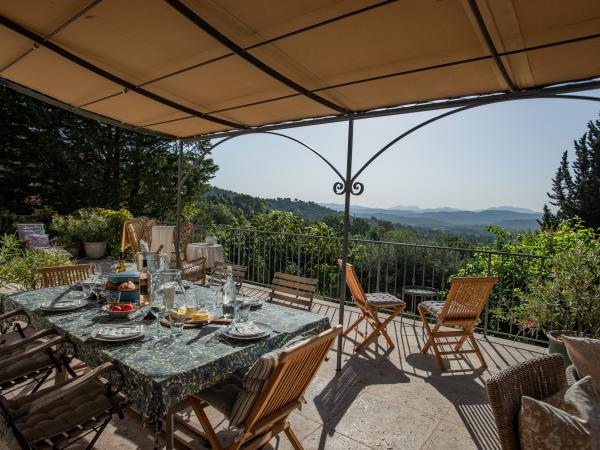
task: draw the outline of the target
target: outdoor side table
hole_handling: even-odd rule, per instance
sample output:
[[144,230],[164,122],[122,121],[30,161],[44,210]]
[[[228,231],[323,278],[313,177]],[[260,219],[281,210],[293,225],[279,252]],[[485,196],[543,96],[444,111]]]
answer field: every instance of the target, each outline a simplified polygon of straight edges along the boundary
[[439,290],[431,287],[421,286],[408,286],[403,288],[402,293],[402,297],[404,300],[406,296],[410,297],[411,303],[411,312],[416,315],[416,308],[418,304],[417,299],[419,299],[419,302],[430,300],[436,300],[439,294]]

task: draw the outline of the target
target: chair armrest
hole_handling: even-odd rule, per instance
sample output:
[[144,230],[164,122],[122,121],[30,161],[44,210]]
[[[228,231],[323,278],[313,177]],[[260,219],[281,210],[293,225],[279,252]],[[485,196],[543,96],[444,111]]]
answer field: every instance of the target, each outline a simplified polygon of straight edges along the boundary
[[52,390],[45,394],[31,401],[26,412],[32,413],[41,409],[54,402],[59,400],[69,392],[83,385],[91,382],[100,377],[105,372],[112,368],[113,368],[113,363],[107,362],[90,371],[85,374],[73,379],[57,388]]
[[15,316],[19,315],[23,315],[27,317],[30,322],[30,318],[28,314],[22,309],[16,309],[11,311],[5,312],[6,313],[0,315],[0,321],[3,321]]
[[39,331],[38,331],[31,335],[3,348],[0,348],[0,354],[7,353],[12,351],[27,344],[37,340],[54,332],[50,329],[44,329]]
[[43,342],[36,346],[31,348],[24,352],[9,358],[5,359],[0,362],[0,369],[4,366],[8,366],[16,362],[29,357],[39,352],[45,351],[50,348],[61,343],[67,340],[63,337],[59,336],[52,339],[48,341]]

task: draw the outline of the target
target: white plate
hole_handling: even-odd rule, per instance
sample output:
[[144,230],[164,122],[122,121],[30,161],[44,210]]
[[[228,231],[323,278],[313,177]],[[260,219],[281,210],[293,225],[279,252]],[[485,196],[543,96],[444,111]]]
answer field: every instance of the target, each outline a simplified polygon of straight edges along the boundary
[[[145,327],[141,326],[140,331],[136,333],[132,334],[125,334],[121,336],[116,335],[114,336],[108,336],[100,335],[99,333],[103,329],[98,329],[94,330],[90,333],[90,337],[96,340],[106,342],[121,342],[136,339],[144,335],[144,328]],[[111,328],[115,329],[124,328],[133,328],[131,327],[102,327],[105,328]]]
[[256,325],[264,331],[261,334],[245,336],[234,334],[229,333],[230,328],[229,327],[222,332],[228,338],[234,340],[254,340],[263,338],[271,334],[273,330],[269,325],[259,322],[255,322],[255,326]]
[[67,302],[60,302],[53,304],[48,304],[40,306],[39,310],[46,312],[64,312],[76,310],[81,308],[87,306],[88,302],[84,299],[80,299],[78,300],[71,300]]

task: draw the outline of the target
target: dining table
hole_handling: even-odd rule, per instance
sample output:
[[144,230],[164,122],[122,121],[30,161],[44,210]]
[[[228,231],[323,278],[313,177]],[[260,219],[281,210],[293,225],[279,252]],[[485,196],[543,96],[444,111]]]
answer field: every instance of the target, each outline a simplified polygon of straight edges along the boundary
[[[171,449],[173,445],[173,415],[192,395],[229,377],[236,371],[250,367],[261,355],[283,346],[294,337],[308,332],[321,331],[331,327],[327,317],[262,301],[259,308],[250,311],[249,320],[266,324],[272,328],[272,332],[265,338],[253,341],[233,342],[222,337],[222,330],[226,325],[209,324],[200,328],[184,328],[176,338],[170,336],[171,330],[148,318],[149,306],[141,307],[126,319],[113,319],[92,300],[86,300],[85,305],[74,311],[55,313],[44,312],[40,307],[73,292],[76,288],[67,285],[5,295],[0,296],[0,313],[16,309],[24,309],[30,317],[33,326],[40,328],[51,328],[72,342],[75,357],[91,367],[95,367],[105,362],[111,362],[120,374],[122,389],[128,403],[141,417],[144,426],[154,431],[158,443],[161,431],[165,431],[166,448]],[[137,339],[125,342],[101,342],[93,338],[94,331],[111,324],[121,323],[129,325],[140,324],[144,326],[144,334]],[[177,293],[177,302],[211,306],[214,298],[213,290],[195,285],[186,285],[185,294]],[[155,338],[158,330],[161,337]]]

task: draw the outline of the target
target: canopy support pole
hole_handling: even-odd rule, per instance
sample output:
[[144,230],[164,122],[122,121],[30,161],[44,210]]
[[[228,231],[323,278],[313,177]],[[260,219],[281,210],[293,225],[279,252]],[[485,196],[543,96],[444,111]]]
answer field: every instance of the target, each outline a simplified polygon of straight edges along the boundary
[[[344,185],[344,206],[343,227],[342,256],[341,273],[339,291],[339,312],[338,316],[340,325],[344,327],[344,309],[346,298],[346,268],[348,260],[350,207],[350,199],[352,191],[351,185],[352,181],[352,164],[353,142],[353,129],[354,119],[349,119],[348,124],[347,157],[346,174]],[[340,372],[342,363],[343,343],[344,337],[341,333],[338,337],[338,344],[336,370]]]
[[181,237],[181,204],[183,169],[183,140],[180,139],[178,142],[178,167],[177,190],[176,217],[175,243],[176,265],[177,269],[181,269],[180,239]]

